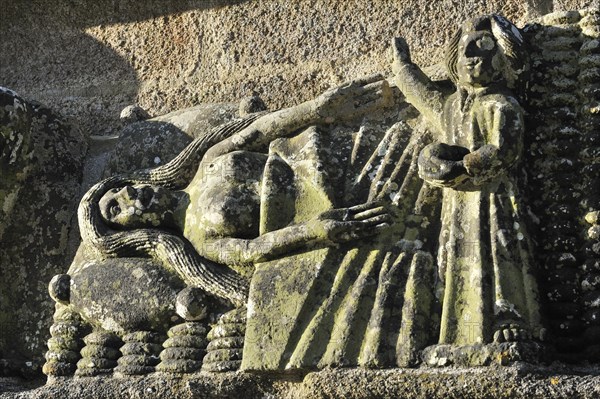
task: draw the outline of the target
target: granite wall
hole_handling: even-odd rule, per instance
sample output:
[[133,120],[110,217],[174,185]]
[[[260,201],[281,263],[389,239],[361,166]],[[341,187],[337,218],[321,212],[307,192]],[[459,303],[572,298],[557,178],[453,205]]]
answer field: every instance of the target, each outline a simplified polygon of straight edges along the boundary
[[[228,0],[148,1],[103,0],[88,2],[34,0],[25,2],[0,0],[0,85],[13,89],[25,98],[38,100],[79,128],[92,144],[84,173],[84,186],[98,179],[110,145],[98,136],[118,135],[123,125],[118,116],[125,106],[136,103],[155,116],[204,103],[237,101],[253,92],[259,93],[271,110],[304,101],[340,82],[375,72],[390,73],[389,42],[393,36],[404,36],[413,50],[413,59],[423,67],[441,62],[444,46],[459,22],[472,16],[491,12],[502,13],[520,26],[547,12],[582,8],[598,4],[597,0],[526,1],[508,0],[435,1],[349,0],[341,1]],[[69,245],[60,245],[53,255],[51,267],[38,262],[33,252],[14,268],[3,267],[3,279],[24,289],[0,291],[4,315],[0,352],[11,346],[35,360],[30,365],[33,371],[40,364],[52,312],[46,291],[47,281],[55,271],[66,271],[70,262]],[[11,221],[11,225],[23,227],[29,222],[28,202],[21,202],[17,211],[21,219]],[[62,209],[72,209],[82,191],[72,186],[68,199],[57,205]],[[13,341],[16,331],[9,322],[24,315],[32,322],[18,327],[23,341]],[[1,250],[6,250],[18,240],[15,232],[6,231]],[[65,214],[52,231],[68,231],[72,218]],[[80,157],[85,151],[83,146],[76,152]],[[44,240],[43,227],[37,240]]]
[[521,25],[546,12],[582,8],[591,5],[595,0],[515,0],[425,1],[359,0],[332,1],[236,0],[143,1],[103,0],[87,2],[33,0],[26,2],[3,1],[0,21],[0,84],[44,103],[79,121],[86,133],[98,135],[115,133],[120,125],[118,117],[123,106],[137,102],[154,116],[206,102],[234,102],[254,91],[261,95],[271,109],[287,106],[307,99],[340,82],[375,72],[390,72],[388,50],[390,39],[395,36],[406,37],[417,63],[428,66],[441,60],[444,45],[458,24],[470,16],[493,12],[501,13]]

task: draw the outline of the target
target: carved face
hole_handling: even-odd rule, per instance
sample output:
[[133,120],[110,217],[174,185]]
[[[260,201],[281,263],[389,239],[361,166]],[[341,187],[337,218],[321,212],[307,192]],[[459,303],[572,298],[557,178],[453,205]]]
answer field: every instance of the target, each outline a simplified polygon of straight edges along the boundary
[[110,190],[100,199],[99,204],[100,212],[104,220],[108,223],[116,226],[137,228],[142,227],[156,227],[161,225],[170,224],[173,218],[173,211],[176,200],[172,192],[160,186],[148,185],[127,185],[127,186]]
[[501,72],[502,57],[498,51],[498,45],[493,35],[488,31],[473,31],[471,32],[465,32],[461,38],[458,45],[457,71],[460,84],[476,87],[484,87],[499,79]]

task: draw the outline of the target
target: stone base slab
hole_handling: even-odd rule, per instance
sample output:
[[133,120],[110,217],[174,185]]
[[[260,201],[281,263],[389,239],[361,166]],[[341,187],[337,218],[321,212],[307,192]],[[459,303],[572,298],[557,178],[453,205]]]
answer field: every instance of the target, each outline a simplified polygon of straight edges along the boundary
[[[407,398],[596,398],[600,397],[600,365],[575,368],[562,365],[543,367],[519,364],[508,367],[392,369],[386,370],[344,369],[330,369],[304,374],[271,376],[236,372],[219,374],[213,373],[195,373],[180,378],[164,373],[155,373],[149,376],[121,378],[110,377],[74,378],[53,378],[44,386],[32,390],[17,392],[13,384],[11,391],[0,394],[0,399],[11,398],[25,399],[52,398],[115,398],[216,398]],[[0,390],[4,387],[0,380]]]

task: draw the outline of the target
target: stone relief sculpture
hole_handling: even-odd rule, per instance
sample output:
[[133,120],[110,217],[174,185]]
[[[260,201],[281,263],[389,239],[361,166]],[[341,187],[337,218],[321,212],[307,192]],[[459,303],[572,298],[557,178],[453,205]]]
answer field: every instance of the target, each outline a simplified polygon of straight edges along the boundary
[[[448,47],[446,62],[449,81],[433,82],[411,61],[408,47],[402,39],[393,40],[393,87],[379,76],[354,81],[292,108],[269,113],[255,113],[219,127],[193,141],[181,154],[163,166],[111,177],[92,187],[81,201],[79,216],[83,245],[68,274],[54,277],[49,291],[58,304],[44,372],[51,375],[92,375],[108,373],[143,374],[156,370],[174,372],[246,370],[251,371],[304,370],[334,366],[397,367],[456,364],[479,365],[515,360],[538,361],[544,354],[547,327],[542,316],[546,286],[540,282],[539,260],[533,247],[535,219],[525,201],[523,172],[528,165],[529,125],[524,114],[532,109],[530,84],[539,80],[540,64],[528,47],[540,26],[521,30],[499,15],[489,15],[464,22]],[[596,208],[590,207],[585,220],[597,227]],[[598,19],[597,11],[577,13],[578,21],[591,15]],[[125,294],[125,300],[110,296],[114,290]],[[597,49],[597,40],[586,48]]]

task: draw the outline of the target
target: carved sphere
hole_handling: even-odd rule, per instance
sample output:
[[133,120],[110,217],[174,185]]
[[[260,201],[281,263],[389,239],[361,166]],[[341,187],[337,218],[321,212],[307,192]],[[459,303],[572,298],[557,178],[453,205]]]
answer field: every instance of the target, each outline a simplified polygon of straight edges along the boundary
[[51,298],[55,301],[59,303],[65,304],[69,304],[70,298],[70,287],[71,277],[67,274],[58,274],[53,277],[50,282],[48,288]]
[[146,110],[137,105],[129,105],[122,110],[120,116],[121,121],[126,124],[129,124],[145,120],[150,118],[150,116]]
[[201,320],[207,317],[206,295],[200,288],[192,287],[187,287],[178,293],[176,300],[176,313],[187,321],[196,321]]

